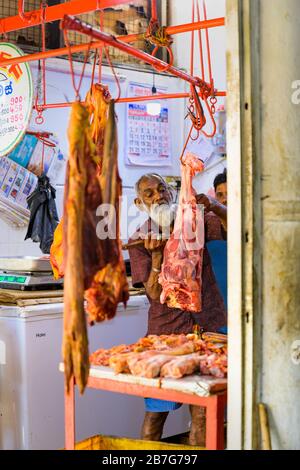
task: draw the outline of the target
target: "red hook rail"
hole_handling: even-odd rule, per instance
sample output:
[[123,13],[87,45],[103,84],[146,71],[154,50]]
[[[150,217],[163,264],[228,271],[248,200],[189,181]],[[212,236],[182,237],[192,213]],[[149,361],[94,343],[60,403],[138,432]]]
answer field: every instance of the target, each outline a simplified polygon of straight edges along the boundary
[[61,23],[61,29],[72,30],[88,35],[88,36],[101,41],[109,46],[117,48],[126,53],[139,59],[157,69],[166,70],[171,74],[191,84],[192,85],[201,89],[201,94],[207,96],[215,95],[216,90],[212,89],[210,85],[197,77],[194,77],[171,65],[169,65],[165,62],[124,42],[119,40],[113,36],[95,29],[91,26],[73,17],[65,16]]
[[[190,97],[190,93],[170,93],[168,94],[158,94],[146,96],[136,96],[130,97],[120,98],[115,101],[118,103],[129,103],[134,102],[153,101],[169,99],[181,99]],[[60,102],[56,103],[48,103],[44,105],[39,105],[39,109],[45,110],[50,109],[63,108],[72,106],[73,102]],[[226,91],[218,91],[215,96],[221,96],[226,97]],[[32,109],[37,109],[34,105]]]
[[[89,49],[97,49],[103,45],[103,41],[95,41],[90,44],[85,44],[70,46],[70,49],[66,47],[57,49],[49,50],[44,52],[42,51],[37,53],[29,54],[16,58],[11,58],[0,61],[0,66],[4,66],[19,63],[29,62],[64,55],[68,55],[69,51],[73,54],[86,51]],[[225,26],[225,19],[221,17],[222,18],[211,19],[206,21],[202,21],[167,27],[165,32],[169,35],[181,34],[195,30]],[[143,38],[143,34],[131,34],[133,35],[119,36],[117,39],[121,40],[122,42],[131,43]],[[45,23],[50,20],[46,18]]]

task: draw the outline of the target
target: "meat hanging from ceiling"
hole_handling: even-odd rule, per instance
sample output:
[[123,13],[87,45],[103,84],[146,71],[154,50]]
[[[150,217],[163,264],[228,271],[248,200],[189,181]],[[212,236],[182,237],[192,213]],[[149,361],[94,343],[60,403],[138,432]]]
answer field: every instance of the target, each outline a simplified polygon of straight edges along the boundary
[[202,209],[197,204],[195,197],[196,193],[192,186],[192,180],[194,175],[198,172],[203,171],[204,166],[201,160],[191,153],[187,152],[182,163],[182,183],[178,209],[173,233],[166,245],[164,252],[164,259],[161,273],[159,277],[159,282],[162,286],[162,291],[160,299],[161,303],[167,303],[168,307],[194,312],[201,312],[201,299],[202,279],[201,281],[204,242],[204,221]]
[[[84,230],[87,249],[85,253],[85,279],[86,285],[85,297],[87,301],[87,309],[90,323],[103,321],[114,317],[119,302],[126,304],[129,297],[128,286],[124,261],[122,255],[121,244],[119,236],[120,200],[122,192],[122,185],[118,170],[118,153],[116,121],[113,100],[109,106],[109,113],[107,122],[105,126],[104,145],[101,147],[101,127],[104,122],[102,118],[103,113],[96,110],[93,116],[92,126],[92,132],[96,142],[97,150],[97,158],[103,154],[100,161],[101,171],[96,172],[95,161],[91,161],[88,170],[89,175],[86,193],[86,206]],[[93,125],[98,119],[101,125]],[[97,247],[97,255],[92,247]],[[100,220],[97,211],[100,207]]]
[[82,394],[88,380],[89,368],[89,356],[86,318],[84,308],[84,274],[83,253],[84,249],[83,238],[85,191],[87,179],[87,173],[86,169],[88,156],[93,154],[94,148],[90,135],[89,114],[86,107],[77,102],[72,105],[68,135],[69,139],[69,148],[70,152],[67,169],[64,200],[63,247],[65,265],[64,282],[64,320],[63,351],[66,385],[68,392],[71,377],[74,376]]
[[[56,272],[61,273],[63,266],[65,270],[65,304],[63,352],[65,365],[67,389],[73,373],[82,394],[86,385],[89,369],[86,321],[84,310],[84,299],[88,300],[86,308],[91,323],[111,318],[115,315],[118,303],[121,301],[126,305],[129,295],[125,267],[120,246],[119,231],[119,205],[122,188],[117,165],[117,138],[114,105],[107,88],[98,84],[93,86],[88,95],[84,106],[77,102],[73,105],[69,130],[70,154],[66,178],[64,208],[63,254],[60,265],[56,262]],[[103,217],[100,224],[106,230],[98,230],[99,212],[104,207],[108,213],[108,217]],[[55,260],[59,260],[56,252]]]

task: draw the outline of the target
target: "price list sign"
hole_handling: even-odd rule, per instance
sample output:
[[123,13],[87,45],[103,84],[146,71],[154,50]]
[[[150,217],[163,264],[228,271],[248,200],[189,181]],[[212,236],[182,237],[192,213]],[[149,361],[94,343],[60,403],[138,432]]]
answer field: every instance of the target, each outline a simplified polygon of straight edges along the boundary
[[33,101],[33,83],[30,69],[28,63],[14,63],[10,65],[1,66],[1,60],[19,57],[24,55],[22,51],[14,45],[9,43],[0,43],[0,157],[8,154],[19,142],[22,138],[28,125],[31,113]]

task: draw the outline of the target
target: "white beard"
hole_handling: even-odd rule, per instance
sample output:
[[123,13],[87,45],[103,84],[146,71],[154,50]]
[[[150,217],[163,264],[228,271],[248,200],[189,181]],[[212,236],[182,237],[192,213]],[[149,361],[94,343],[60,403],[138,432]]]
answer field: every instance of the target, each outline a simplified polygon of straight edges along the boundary
[[175,217],[176,212],[175,207],[176,206],[165,204],[161,204],[163,205],[154,204],[156,205],[151,205],[150,210],[147,211],[151,219],[160,227],[164,229],[165,228],[170,228],[171,225]]

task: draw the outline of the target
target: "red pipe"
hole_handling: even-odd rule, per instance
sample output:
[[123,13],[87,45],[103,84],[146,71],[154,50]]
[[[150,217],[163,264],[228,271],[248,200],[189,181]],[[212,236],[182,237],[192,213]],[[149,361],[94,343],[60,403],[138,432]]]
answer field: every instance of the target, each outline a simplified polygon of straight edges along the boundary
[[[213,27],[224,26],[225,22],[224,17],[215,19],[180,25],[167,27],[166,32],[170,35],[179,34],[199,29],[211,28]],[[62,55],[68,55],[69,50],[66,48],[53,49],[48,51],[25,55],[21,57],[8,59],[0,61],[0,66],[6,66],[8,65],[33,61],[41,59],[45,59]],[[103,42],[101,41],[95,41],[90,45],[86,44],[71,46],[70,50],[72,54],[74,53],[86,51],[89,47],[91,49],[96,49],[102,46]],[[131,35],[121,36],[117,39],[127,43],[134,42],[142,38],[144,34],[133,34]]]
[[[46,17],[45,22],[47,23],[62,19],[65,14],[77,15],[111,7],[120,4],[130,3],[130,0],[73,0],[46,8]],[[24,0],[18,0],[19,4],[19,12],[17,16],[12,16],[0,19],[0,28],[1,32],[7,33],[28,27],[37,26],[42,23],[41,18],[40,9],[24,13]],[[188,24],[178,27],[182,30],[175,31],[174,28],[179,28],[176,26],[168,27],[166,31],[169,35],[184,32],[191,31]],[[225,22],[225,18],[217,18],[219,19],[208,20],[206,26],[207,28],[220,26],[224,26]],[[25,19],[21,18],[24,14]],[[199,30],[199,27],[194,28]],[[30,20],[28,22],[28,15]]]
[[[50,22],[62,19],[65,14],[78,15],[96,11],[95,10],[108,8],[122,4],[132,3],[132,0],[73,0],[69,1],[61,2],[59,4],[47,7],[46,12],[47,22]],[[6,33],[33,26],[41,25],[41,12],[40,8],[37,10],[33,10],[27,13],[24,12],[24,0],[18,0],[18,14],[15,16],[11,16],[0,19],[0,31]],[[11,0],[5,0],[8,3],[13,1]]]
[[200,78],[194,77],[173,66],[169,65],[163,61],[132,46],[120,41],[113,36],[103,32],[96,30],[92,27],[74,17],[65,16],[61,23],[61,28],[77,31],[81,33],[102,41],[112,47],[119,49],[128,54],[137,58],[159,70],[166,70],[171,74],[187,82],[196,87],[201,87],[209,97],[212,93],[210,85],[202,81]]
[[151,20],[157,21],[158,17],[157,10],[157,1],[155,0],[151,0]]
[[[145,96],[140,96],[121,98],[115,101],[118,103],[139,102],[146,101],[154,101],[168,99],[176,99],[187,98],[191,95],[188,93],[175,93],[173,94],[160,94]],[[72,106],[73,102],[64,102],[60,103],[51,103],[44,105],[40,105],[39,108],[44,109],[42,110],[68,107]],[[219,91],[221,92],[216,92],[216,96],[221,96],[226,97],[226,91]],[[35,106],[32,108],[35,109]]]

